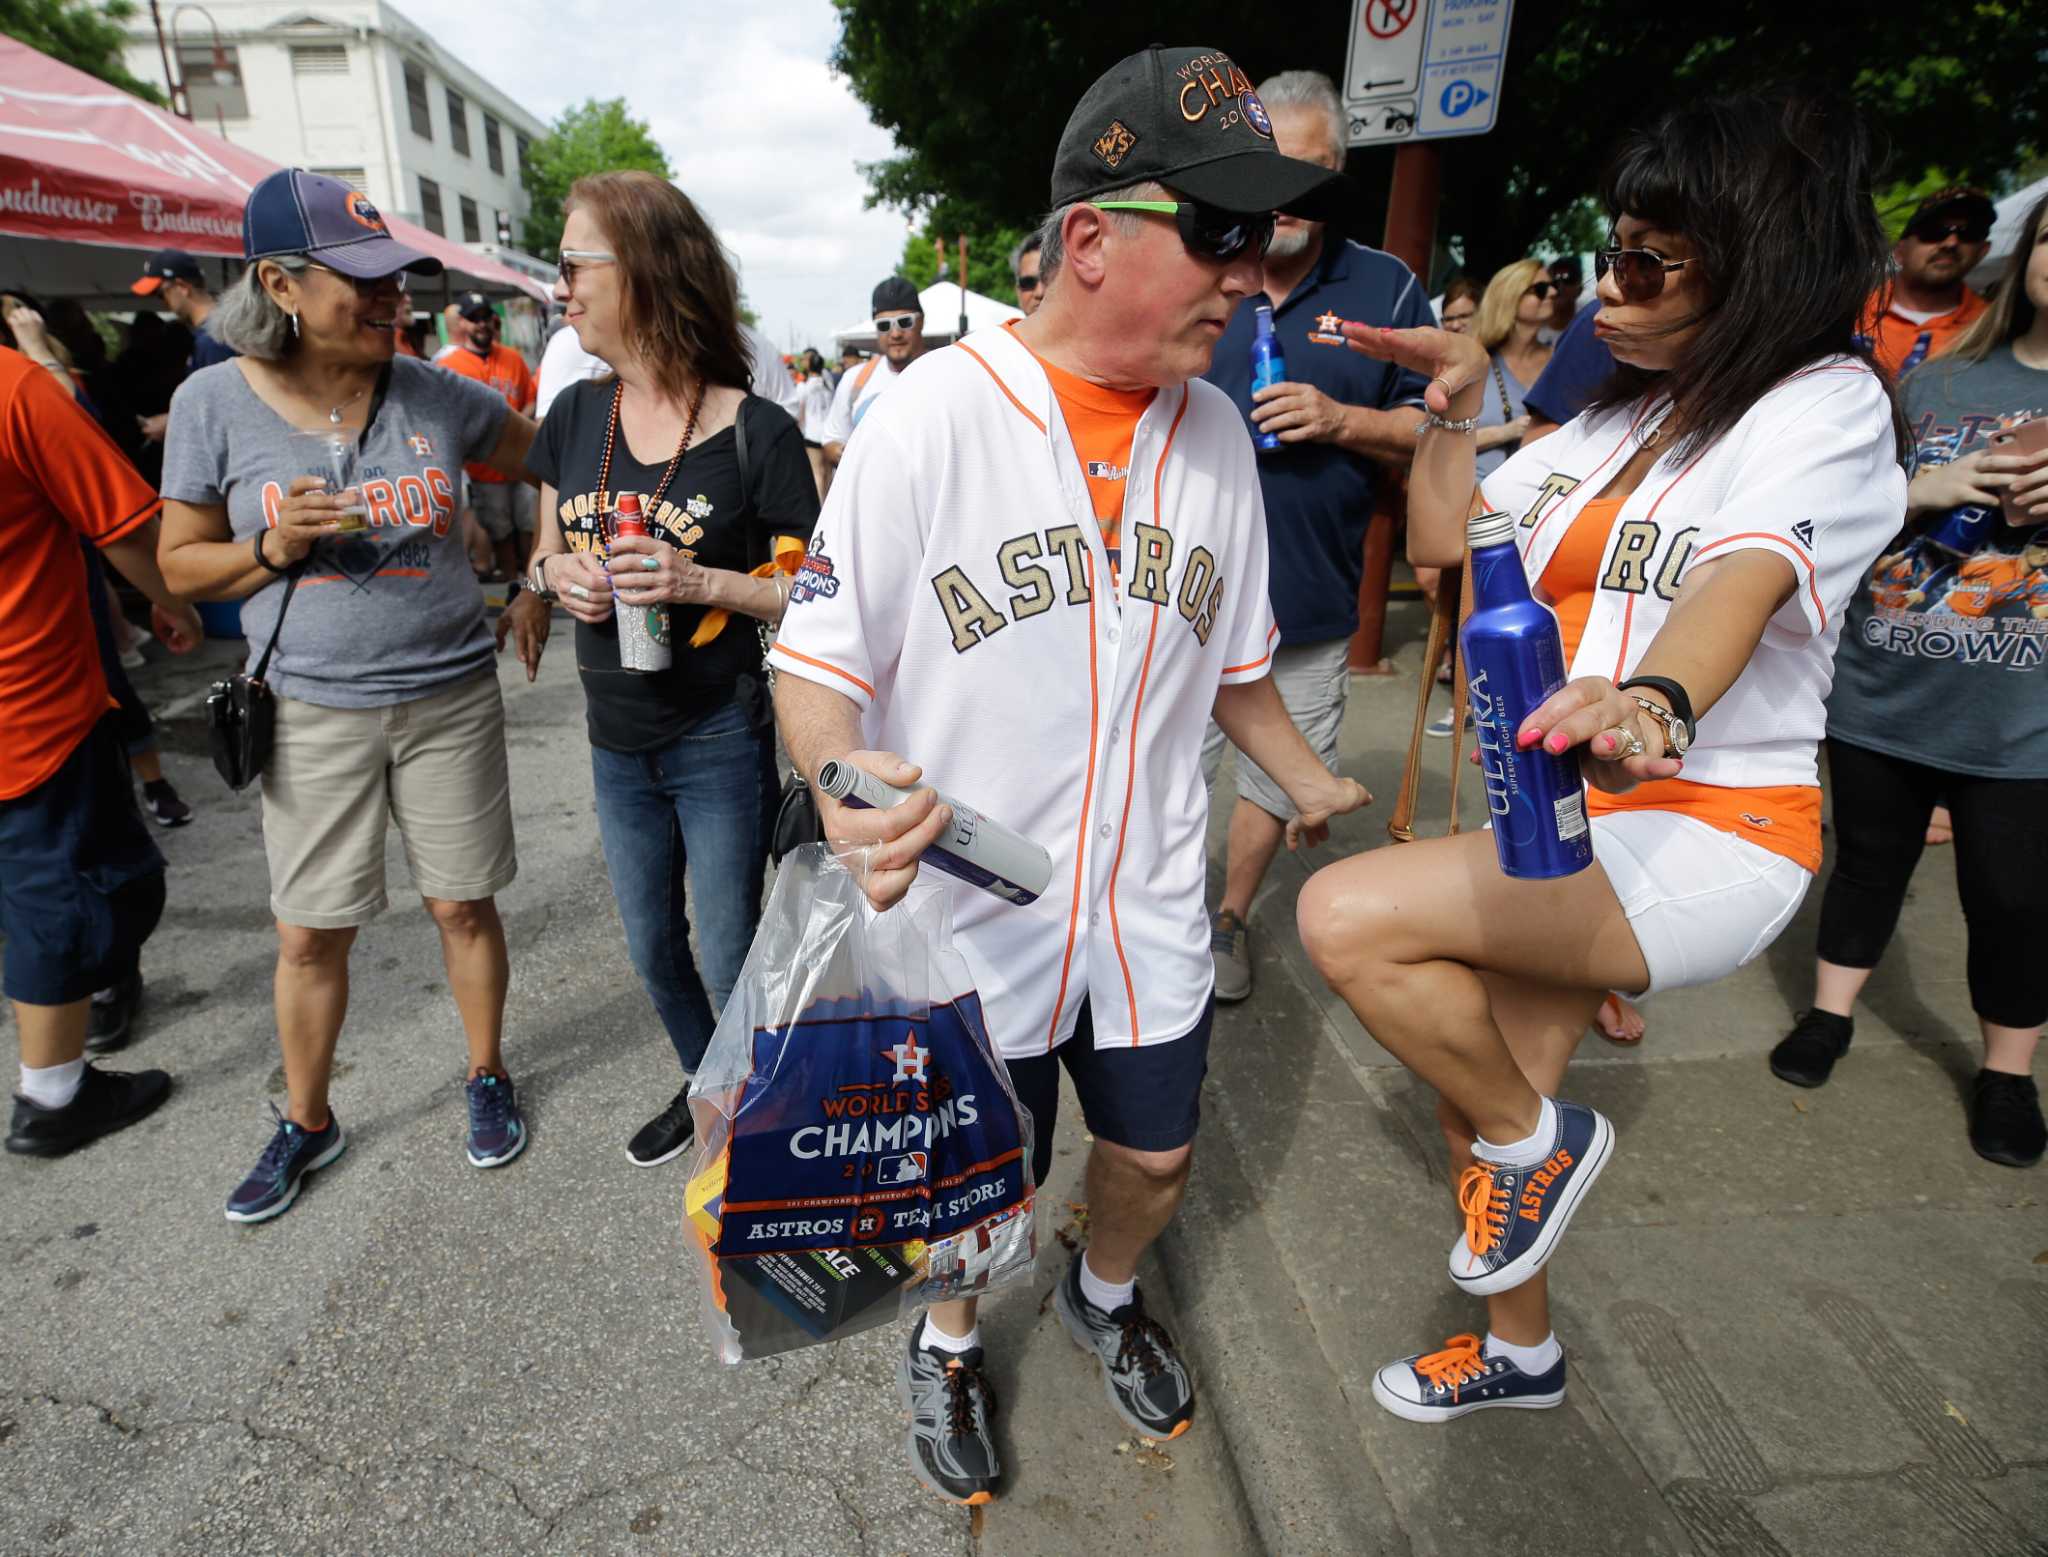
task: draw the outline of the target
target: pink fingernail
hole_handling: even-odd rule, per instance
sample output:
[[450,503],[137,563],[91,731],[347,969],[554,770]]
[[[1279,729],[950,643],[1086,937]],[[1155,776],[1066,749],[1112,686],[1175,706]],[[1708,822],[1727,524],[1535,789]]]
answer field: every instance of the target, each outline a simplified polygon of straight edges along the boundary
[[1547,743],[1549,749],[1554,753],[1562,752],[1566,746],[1565,738],[1561,734],[1552,736]]

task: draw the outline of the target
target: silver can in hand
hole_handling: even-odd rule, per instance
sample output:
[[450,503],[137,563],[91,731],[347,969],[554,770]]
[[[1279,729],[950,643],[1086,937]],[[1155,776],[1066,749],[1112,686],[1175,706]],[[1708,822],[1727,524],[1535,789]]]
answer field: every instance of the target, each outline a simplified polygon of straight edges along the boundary
[[[1052,866],[1049,850],[941,793],[937,801],[952,810],[951,825],[921,858],[933,868],[1018,905],[1034,903],[1050,883]],[[914,793],[888,784],[846,761],[827,761],[816,777],[817,790],[843,804],[858,808],[887,809],[911,799]]]
[[[673,661],[669,611],[665,605],[639,606],[628,604],[618,596],[614,585],[614,614],[617,625],[621,666],[628,671],[655,672],[670,669]],[[649,534],[637,494],[628,492],[619,495],[614,528],[615,536],[645,536]]]

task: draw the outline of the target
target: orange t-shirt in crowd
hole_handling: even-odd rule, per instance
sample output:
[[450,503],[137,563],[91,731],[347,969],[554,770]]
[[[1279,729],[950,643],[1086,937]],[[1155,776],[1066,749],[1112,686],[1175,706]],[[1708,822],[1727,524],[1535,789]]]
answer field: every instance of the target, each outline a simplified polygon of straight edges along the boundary
[[[1586,794],[1589,815],[1635,810],[1663,810],[1698,818],[1714,828],[1734,834],[1818,873],[1822,858],[1820,792],[1817,786],[1797,785],[1733,788],[1677,778],[1645,782],[1619,796],[1589,786]],[[1540,580],[1559,621],[1566,665],[1573,659],[1596,598],[1598,574],[1610,532],[1626,499],[1612,498],[1587,502],[1551,558]]]
[[[1917,323],[1891,310],[1894,299],[1889,285],[1871,294],[1856,332],[1871,341],[1874,357],[1887,374],[1896,380],[1910,357],[1914,364],[1947,351],[1987,308],[1984,298],[1965,286],[1962,300],[1956,309]],[[1922,336],[1927,337],[1925,349],[1916,351]]]
[[41,368],[13,350],[0,348],[0,725],[8,734],[0,749],[0,801],[18,798],[52,777],[113,704],[101,665],[86,593],[86,568],[79,537],[103,547],[133,532],[160,511],[161,501],[104,431]]
[[1120,577],[1120,533],[1129,462],[1137,424],[1157,394],[1154,388],[1129,391],[1100,386],[1067,372],[1039,357],[1062,413],[1086,482],[1114,580]]
[[[536,402],[536,382],[523,357],[513,348],[497,342],[486,356],[464,345],[440,359],[437,365],[480,381],[500,393],[515,411],[531,413]],[[465,472],[473,480],[485,483],[501,483],[510,479],[482,464],[472,463],[465,466]]]

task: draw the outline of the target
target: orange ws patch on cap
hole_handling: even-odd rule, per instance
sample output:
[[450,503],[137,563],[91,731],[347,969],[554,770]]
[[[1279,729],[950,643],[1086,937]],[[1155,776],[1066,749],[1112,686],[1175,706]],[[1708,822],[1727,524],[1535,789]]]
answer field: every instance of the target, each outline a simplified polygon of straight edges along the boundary
[[388,232],[384,219],[366,196],[359,192],[351,192],[345,202],[345,210],[354,221],[371,230],[381,233]]
[[1110,170],[1117,168],[1137,142],[1137,136],[1119,119],[1114,119],[1094,142],[1092,148],[1095,156]]

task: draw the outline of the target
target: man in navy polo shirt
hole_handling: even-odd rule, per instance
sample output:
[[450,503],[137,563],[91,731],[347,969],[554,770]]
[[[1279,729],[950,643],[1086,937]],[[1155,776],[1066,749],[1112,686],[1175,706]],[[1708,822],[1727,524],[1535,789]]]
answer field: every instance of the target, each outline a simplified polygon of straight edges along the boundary
[[[1344,319],[1397,328],[1434,326],[1426,294],[1408,268],[1393,255],[1326,233],[1323,224],[1281,215],[1265,260],[1264,293],[1243,300],[1216,348],[1208,379],[1233,397],[1257,431],[1277,432],[1284,448],[1259,456],[1270,552],[1270,598],[1280,631],[1271,672],[1291,717],[1328,768],[1336,770],[1338,735],[1348,689],[1348,641],[1357,629],[1364,546],[1379,463],[1404,469],[1413,455],[1426,381],[1421,375],[1347,351],[1339,328]],[[1236,801],[1229,826],[1224,894],[1211,923],[1218,1001],[1243,1000],[1251,990],[1247,921],[1253,898],[1281,842],[1292,808],[1277,784],[1239,753]],[[1288,70],[1259,85],[1279,151],[1336,169],[1343,166],[1346,119],[1331,81],[1317,72]],[[1289,380],[1252,395],[1249,366],[1256,304],[1270,301]],[[1213,784],[1225,737],[1212,723],[1203,752],[1205,777]]]

